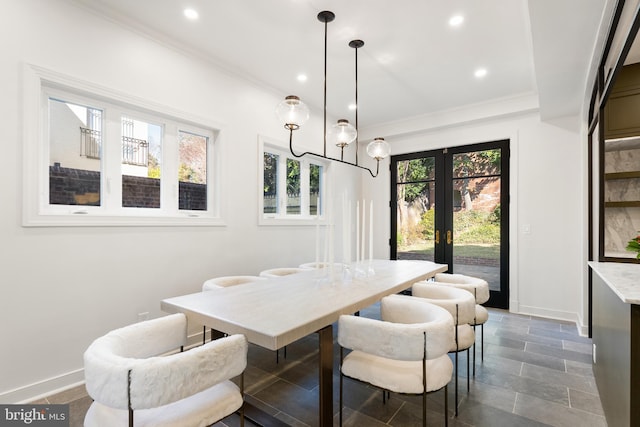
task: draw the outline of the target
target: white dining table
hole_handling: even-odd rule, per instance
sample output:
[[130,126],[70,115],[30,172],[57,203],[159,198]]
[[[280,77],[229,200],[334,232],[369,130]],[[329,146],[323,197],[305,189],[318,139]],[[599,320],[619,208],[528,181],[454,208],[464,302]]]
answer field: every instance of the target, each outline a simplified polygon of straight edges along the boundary
[[319,333],[319,388],[320,392],[319,413],[319,426],[333,426],[333,333],[332,326],[342,314],[352,314],[377,302],[385,296],[406,290],[415,282],[432,277],[437,273],[447,271],[447,265],[424,261],[402,260],[371,260],[352,265],[350,279],[345,280],[341,267],[312,270],[251,283],[163,299],[160,308],[167,313],[185,313],[190,321],[229,334],[244,334],[249,342],[271,350],[277,350],[297,340],[313,333]]

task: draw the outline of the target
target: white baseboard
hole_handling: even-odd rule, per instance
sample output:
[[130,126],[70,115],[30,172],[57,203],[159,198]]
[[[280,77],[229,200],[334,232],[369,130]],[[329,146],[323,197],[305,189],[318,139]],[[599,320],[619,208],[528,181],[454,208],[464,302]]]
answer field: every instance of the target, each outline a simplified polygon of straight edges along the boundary
[[550,310],[545,308],[535,307],[531,306],[519,305],[519,311],[511,311],[519,314],[530,315],[549,319],[566,321],[575,323],[578,331],[582,336],[584,326],[579,321],[579,317],[577,313],[554,310]]
[[0,393],[0,402],[11,404],[22,404],[31,402],[66,390],[84,383],[84,373],[83,369],[79,369],[35,383],[4,392]]
[[[61,375],[11,390],[0,393],[0,403],[7,404],[23,404],[35,401],[64,391],[77,386],[84,384],[84,369],[79,369]],[[202,330],[198,333],[190,335],[187,339],[187,348],[194,347],[202,344]]]
[[584,318],[580,315],[578,314],[577,318],[577,322],[576,322],[579,334],[584,337],[588,337],[589,331],[588,324],[584,324]]

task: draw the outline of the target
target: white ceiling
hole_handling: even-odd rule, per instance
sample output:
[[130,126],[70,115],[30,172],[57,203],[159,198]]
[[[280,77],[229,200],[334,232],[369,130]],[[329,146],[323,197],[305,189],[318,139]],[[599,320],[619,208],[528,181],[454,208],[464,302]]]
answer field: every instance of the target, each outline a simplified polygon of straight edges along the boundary
[[[319,11],[332,10],[337,17],[328,26],[328,79],[327,86],[329,115],[353,120],[353,114],[346,107],[354,101],[354,51],[347,43],[356,38],[364,40],[365,46],[358,50],[359,122],[362,127],[498,99],[530,94],[538,94],[543,119],[579,113],[584,97],[584,86],[606,0],[393,0],[110,0],[73,0],[81,5],[173,46],[205,58],[233,73],[273,90],[281,97],[295,93],[314,108],[322,108],[324,25],[315,18]],[[466,19],[460,28],[451,28],[447,21],[455,14],[462,14]],[[187,21],[182,12],[187,6],[200,12],[197,21]],[[474,70],[484,66],[489,73],[481,80],[474,78]],[[310,77],[304,84],[297,81],[296,76],[302,72]]]

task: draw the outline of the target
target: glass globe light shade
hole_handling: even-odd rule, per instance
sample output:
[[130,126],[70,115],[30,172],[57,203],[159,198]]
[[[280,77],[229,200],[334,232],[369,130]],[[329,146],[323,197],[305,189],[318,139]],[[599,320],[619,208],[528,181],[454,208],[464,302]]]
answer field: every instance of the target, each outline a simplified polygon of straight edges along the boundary
[[368,144],[366,150],[368,155],[373,158],[379,161],[389,156],[391,150],[389,144],[383,139],[385,138],[378,137]]
[[276,109],[276,113],[279,119],[284,123],[286,128],[294,130],[297,129],[309,119],[309,108],[296,96],[290,95],[277,105]]
[[336,146],[342,148],[346,146],[355,140],[357,136],[357,132],[354,126],[351,125],[348,121],[344,119],[339,119],[337,123],[333,125],[329,131],[328,136],[330,140],[334,142]]

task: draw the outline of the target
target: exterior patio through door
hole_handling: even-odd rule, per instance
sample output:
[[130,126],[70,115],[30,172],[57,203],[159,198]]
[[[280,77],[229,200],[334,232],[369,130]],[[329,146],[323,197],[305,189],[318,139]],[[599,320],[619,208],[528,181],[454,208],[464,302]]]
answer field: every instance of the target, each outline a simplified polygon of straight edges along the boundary
[[509,140],[491,142],[392,156],[391,161],[391,259],[419,259],[449,264],[449,272],[464,274],[485,279],[489,283],[491,297],[487,305],[502,308],[508,308],[509,176]]

